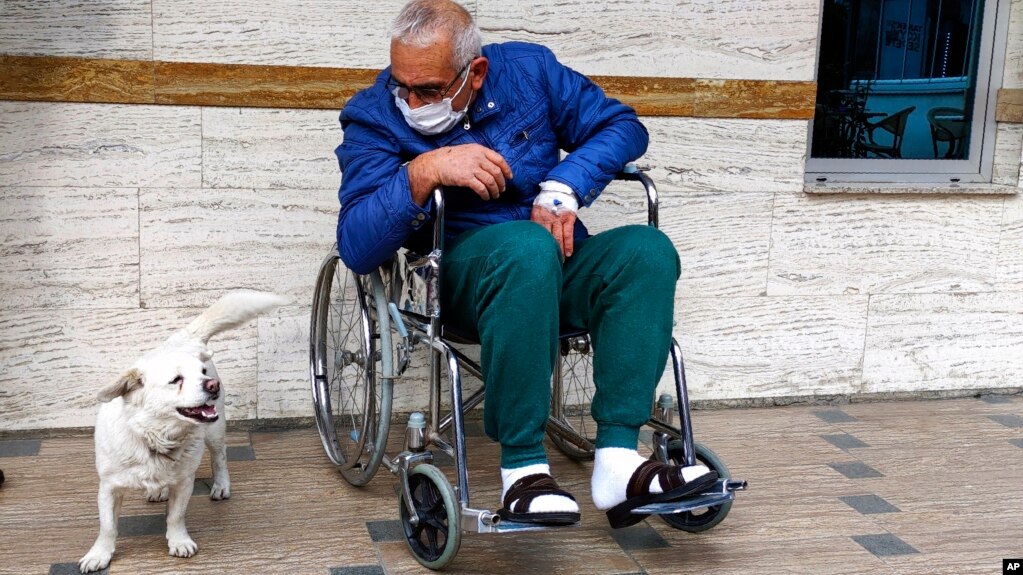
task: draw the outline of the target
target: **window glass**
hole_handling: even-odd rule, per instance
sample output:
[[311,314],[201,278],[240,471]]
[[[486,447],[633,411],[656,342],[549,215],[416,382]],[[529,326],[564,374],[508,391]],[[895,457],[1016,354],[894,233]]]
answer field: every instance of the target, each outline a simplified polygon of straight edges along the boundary
[[977,82],[984,0],[825,0],[820,43],[817,101],[811,143],[811,158],[834,158],[944,160],[969,160],[975,93]]

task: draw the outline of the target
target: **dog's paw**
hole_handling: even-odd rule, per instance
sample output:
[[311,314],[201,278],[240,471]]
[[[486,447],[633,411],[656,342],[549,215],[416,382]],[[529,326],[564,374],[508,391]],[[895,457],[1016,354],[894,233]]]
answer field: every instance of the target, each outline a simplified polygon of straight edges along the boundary
[[169,554],[173,556],[186,558],[195,555],[198,549],[197,544],[190,538],[185,537],[185,539],[170,541],[168,542],[169,548]]
[[211,488],[210,495],[210,500],[225,500],[230,498],[230,483],[221,484],[217,483],[214,483]]
[[169,487],[164,487],[158,491],[150,491],[146,493],[147,501],[151,503],[164,502],[168,500],[169,496]]
[[109,566],[112,556],[112,551],[100,550],[92,549],[78,562],[79,568],[82,573],[87,573],[99,571]]

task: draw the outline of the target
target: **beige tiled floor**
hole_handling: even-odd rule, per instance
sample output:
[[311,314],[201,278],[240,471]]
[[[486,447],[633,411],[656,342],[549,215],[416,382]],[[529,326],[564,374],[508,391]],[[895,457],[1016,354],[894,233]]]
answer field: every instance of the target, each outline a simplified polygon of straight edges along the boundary
[[[713,448],[737,476],[750,482],[750,490],[739,495],[726,521],[704,534],[678,532],[654,517],[628,530],[612,532],[588,499],[589,465],[573,463],[551,449],[552,466],[562,485],[577,494],[584,507],[581,527],[518,535],[467,535],[447,572],[493,574],[545,573],[574,574],[930,574],[1001,573],[1002,558],[1023,557],[1023,396],[798,407],[695,411],[695,438]],[[204,574],[265,573],[357,575],[424,572],[395,531],[398,514],[393,477],[384,470],[365,489],[348,486],[326,460],[314,428],[280,432],[233,432],[230,440],[244,460],[232,461],[232,499],[214,503],[201,494],[193,497],[187,514],[190,530],[201,549],[191,560],[168,557],[159,524],[164,505],[146,503],[141,494],[126,497],[122,516],[157,516],[155,533],[121,537],[110,574],[200,573]],[[37,454],[0,457],[7,480],[0,490],[0,574],[66,574],[96,536],[97,518],[91,437],[42,439]],[[470,437],[470,483],[475,507],[497,506],[497,449],[488,439]],[[850,463],[863,463],[881,475],[850,479],[835,469]],[[863,514],[845,501],[867,501],[895,511]],[[842,449],[825,439],[845,434],[867,445]],[[205,464],[198,477],[209,476]]]

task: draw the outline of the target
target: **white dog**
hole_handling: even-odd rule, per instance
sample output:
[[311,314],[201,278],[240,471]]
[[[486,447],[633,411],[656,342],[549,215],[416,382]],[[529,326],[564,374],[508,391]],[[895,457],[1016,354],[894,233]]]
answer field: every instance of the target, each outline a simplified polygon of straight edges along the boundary
[[201,459],[204,441],[209,448],[213,473],[212,500],[227,499],[230,495],[230,482],[227,467],[225,440],[224,393],[206,344],[216,334],[240,325],[287,302],[283,298],[269,293],[238,291],[224,296],[187,326],[141,358],[113,384],[101,390],[97,396],[101,402],[95,430],[96,464],[100,480],[98,497],[100,533],[91,549],[79,562],[80,571],[86,573],[107,568],[115,550],[118,517],[124,490],[143,488],[151,501],[167,499],[166,534],[171,556],[189,557],[196,553],[197,545],[190,537],[184,523],[186,508],[193,490],[194,476]]

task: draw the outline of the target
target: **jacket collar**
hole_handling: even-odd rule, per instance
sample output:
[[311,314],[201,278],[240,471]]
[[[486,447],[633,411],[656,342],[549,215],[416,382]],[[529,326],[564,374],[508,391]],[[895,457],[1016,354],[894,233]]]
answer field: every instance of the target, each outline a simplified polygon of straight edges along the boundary
[[[499,88],[504,72],[504,66],[498,59],[494,58],[494,52],[485,47],[483,51],[484,55],[488,57],[489,64],[488,73],[480,90],[475,96],[474,100],[467,111],[466,118],[471,126],[487,122],[491,118],[499,114],[508,107],[506,100],[509,94]],[[445,146],[462,137],[465,130],[465,119],[446,133],[436,136],[436,143],[440,146]]]

